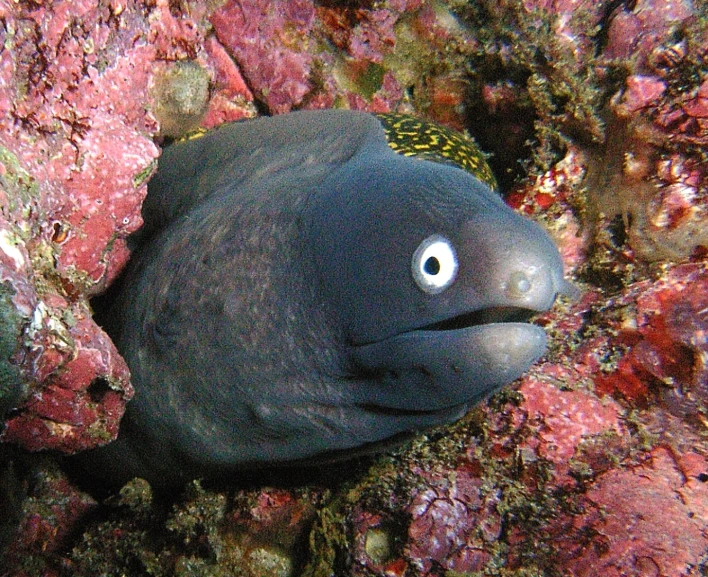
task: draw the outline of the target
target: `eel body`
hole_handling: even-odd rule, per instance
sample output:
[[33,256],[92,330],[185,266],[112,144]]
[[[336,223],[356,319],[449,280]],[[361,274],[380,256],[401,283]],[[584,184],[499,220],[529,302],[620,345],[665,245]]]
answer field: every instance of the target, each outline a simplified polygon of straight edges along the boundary
[[117,484],[139,475],[159,486],[175,485],[193,477],[217,475],[241,468],[295,463],[364,447],[399,434],[454,421],[479,400],[521,375],[546,349],[543,329],[525,321],[535,312],[547,310],[566,285],[561,260],[553,242],[539,226],[511,211],[493,191],[494,181],[483,160],[466,164],[449,155],[432,153],[423,145],[409,156],[389,134],[397,119],[349,111],[310,111],[231,124],[165,149],[143,209],[145,225],[118,294],[108,310],[106,328],[130,367],[136,394],[127,411],[117,441],[81,457],[90,469]]

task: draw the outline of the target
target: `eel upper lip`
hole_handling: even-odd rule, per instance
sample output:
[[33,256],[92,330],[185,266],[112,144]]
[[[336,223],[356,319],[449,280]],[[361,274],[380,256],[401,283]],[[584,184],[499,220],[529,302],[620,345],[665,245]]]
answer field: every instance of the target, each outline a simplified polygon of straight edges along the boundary
[[426,331],[448,331],[496,323],[526,322],[534,315],[540,312],[520,307],[506,306],[497,306],[468,312],[443,320],[420,327],[415,330]]

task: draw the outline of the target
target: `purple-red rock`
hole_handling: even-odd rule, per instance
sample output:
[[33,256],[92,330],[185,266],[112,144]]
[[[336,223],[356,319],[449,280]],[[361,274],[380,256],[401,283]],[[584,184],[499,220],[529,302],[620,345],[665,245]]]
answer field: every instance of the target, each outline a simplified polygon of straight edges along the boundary
[[[201,95],[206,95],[212,72],[216,76],[221,104],[207,112],[231,119],[248,107],[249,93],[234,70],[225,65],[216,48],[204,50],[204,28],[184,13],[173,14],[164,0],[150,7],[137,3],[81,1],[48,4],[1,3],[0,12],[3,20],[0,62],[0,265],[1,306],[8,321],[3,327],[0,410],[13,409],[0,438],[32,450],[55,449],[68,454],[105,443],[115,438],[124,408],[133,393],[127,368],[110,341],[92,319],[88,299],[104,290],[118,275],[129,257],[126,238],[141,226],[140,207],[159,151],[152,139],[160,128],[151,111],[167,110],[165,122],[181,116],[182,110],[159,100],[152,89],[167,67],[203,70]],[[197,102],[195,123],[200,123]],[[182,102],[189,112],[191,103]]]
[[706,457],[693,453],[677,453],[662,446],[652,451],[641,465],[631,468],[610,471],[599,477],[591,488],[578,503],[581,513],[566,525],[567,533],[559,533],[556,545],[559,557],[559,565],[571,574],[581,577],[601,574],[613,577],[679,576],[699,574],[694,570],[704,562],[706,547],[706,529],[708,525],[708,487],[704,480],[708,467]]
[[647,63],[653,50],[669,39],[672,33],[678,25],[696,15],[693,3],[689,0],[679,0],[668,2],[652,0],[640,0],[632,4],[631,9],[617,8],[607,30],[607,41],[604,51],[604,57],[610,59],[632,59],[639,70],[642,70]]
[[71,572],[71,564],[66,555],[67,548],[71,541],[72,533],[80,529],[87,516],[96,511],[97,505],[95,500],[75,488],[56,468],[48,467],[35,475],[30,494],[23,504],[24,516],[17,530],[17,537],[3,554],[0,563],[0,575],[16,577],[57,577]]
[[297,0],[293,2],[279,1],[267,4],[256,0],[234,0],[227,3],[211,15],[211,20],[220,43],[228,47],[232,56],[245,75],[257,98],[262,101],[273,114],[283,113],[300,104],[313,87],[312,73],[314,64],[313,55],[308,52],[308,44],[311,40],[315,14],[314,6],[310,0]]

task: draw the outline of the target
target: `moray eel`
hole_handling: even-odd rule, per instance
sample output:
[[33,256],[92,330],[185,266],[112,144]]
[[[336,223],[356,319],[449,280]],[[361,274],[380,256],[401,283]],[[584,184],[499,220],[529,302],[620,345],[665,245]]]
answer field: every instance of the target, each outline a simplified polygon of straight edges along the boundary
[[145,224],[119,292],[108,313],[106,327],[130,367],[136,395],[128,407],[117,442],[81,456],[88,469],[116,485],[138,475],[161,487],[250,467],[284,465],[340,454],[425,427],[453,422],[484,397],[521,375],[546,349],[544,330],[526,322],[533,313],[546,310],[567,287],[557,247],[539,226],[511,211],[492,189],[496,185],[485,161],[464,137],[403,117],[334,110],[301,112],[231,124],[164,149],[143,208]]

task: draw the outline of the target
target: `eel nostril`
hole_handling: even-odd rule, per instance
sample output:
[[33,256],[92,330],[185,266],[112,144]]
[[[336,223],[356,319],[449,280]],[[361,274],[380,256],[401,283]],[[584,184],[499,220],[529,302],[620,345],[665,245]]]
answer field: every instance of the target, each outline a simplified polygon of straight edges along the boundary
[[517,299],[522,298],[528,294],[532,287],[532,282],[528,275],[522,271],[516,271],[509,276],[509,280],[506,287],[507,296],[513,299]]

